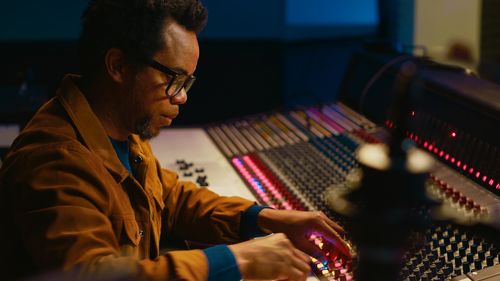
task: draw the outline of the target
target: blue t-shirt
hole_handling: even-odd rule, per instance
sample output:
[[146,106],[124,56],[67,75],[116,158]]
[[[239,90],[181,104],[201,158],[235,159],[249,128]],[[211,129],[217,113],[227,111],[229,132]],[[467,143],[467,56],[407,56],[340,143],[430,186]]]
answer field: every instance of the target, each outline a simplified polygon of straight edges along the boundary
[[115,140],[110,137],[111,138],[109,138],[114,149],[119,159],[126,169],[133,175],[133,172],[130,163],[130,157],[129,142],[128,140],[122,141]]

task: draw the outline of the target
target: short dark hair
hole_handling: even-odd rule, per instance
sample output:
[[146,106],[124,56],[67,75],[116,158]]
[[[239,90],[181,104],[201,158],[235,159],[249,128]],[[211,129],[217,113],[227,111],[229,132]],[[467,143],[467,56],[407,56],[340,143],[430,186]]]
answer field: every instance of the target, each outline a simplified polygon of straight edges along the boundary
[[89,5],[82,15],[82,30],[80,36],[79,46],[81,71],[83,76],[89,79],[93,79],[102,67],[104,62],[104,56],[109,48],[117,48],[122,50],[131,63],[137,63],[152,56],[164,46],[162,30],[166,21],[173,20],[187,29],[197,33],[203,29],[207,20],[207,11],[199,0],[90,0]]

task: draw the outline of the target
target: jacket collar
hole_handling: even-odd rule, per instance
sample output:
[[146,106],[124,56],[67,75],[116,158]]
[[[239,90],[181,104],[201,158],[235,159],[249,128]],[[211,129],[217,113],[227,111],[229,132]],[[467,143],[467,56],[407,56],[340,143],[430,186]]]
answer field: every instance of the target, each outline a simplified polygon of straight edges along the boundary
[[100,121],[94,113],[87,100],[76,84],[76,81],[81,77],[77,75],[69,74],[64,77],[57,94],[60,101],[84,142],[87,147],[101,158],[108,170],[110,170],[117,181],[122,182],[129,174],[125,167],[121,163]]

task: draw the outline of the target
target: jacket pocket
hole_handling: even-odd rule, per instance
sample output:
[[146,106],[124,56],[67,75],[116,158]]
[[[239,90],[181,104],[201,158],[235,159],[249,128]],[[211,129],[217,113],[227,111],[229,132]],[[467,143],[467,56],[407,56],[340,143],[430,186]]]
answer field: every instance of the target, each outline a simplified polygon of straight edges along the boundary
[[133,219],[124,219],[123,222],[123,231],[121,236],[120,247],[120,252],[122,256],[129,256],[140,257],[140,249],[139,245],[141,241],[143,234],[142,234],[137,222]]
[[123,222],[123,233],[122,237],[125,243],[130,243],[135,246],[138,246],[142,237],[137,221],[133,219],[124,219]]
[[136,220],[132,218],[112,218],[112,222],[116,237],[119,244],[119,251],[121,256],[138,256],[139,250],[139,245],[141,241],[141,237],[140,230],[139,226]]

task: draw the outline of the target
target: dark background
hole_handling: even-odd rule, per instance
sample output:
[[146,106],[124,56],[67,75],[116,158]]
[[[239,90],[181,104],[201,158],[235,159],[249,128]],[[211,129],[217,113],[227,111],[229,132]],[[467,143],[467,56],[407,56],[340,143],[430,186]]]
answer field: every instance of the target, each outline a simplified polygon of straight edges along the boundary
[[[379,25],[378,4],[376,0],[357,0],[352,2],[321,0],[309,1],[287,0],[265,0],[253,1],[231,0],[204,0],[209,12],[208,27],[199,35],[201,54],[196,74],[197,80],[189,94],[188,103],[181,108],[181,115],[173,122],[175,126],[199,125],[238,116],[284,107],[334,100],[351,53],[365,41],[377,37]],[[54,95],[60,81],[65,73],[79,73],[77,42],[80,28],[79,18],[88,0],[63,1],[59,0],[43,1],[29,0],[22,3],[14,1],[2,4],[0,23],[3,27],[0,34],[0,123],[25,123],[42,103]]]
[[[382,41],[395,45],[399,42],[411,43],[413,32],[412,1],[386,0],[357,0],[343,1],[321,0],[202,0],[209,12],[208,27],[199,35],[201,54],[196,74],[197,80],[189,94],[188,103],[181,108],[181,114],[174,122],[173,126],[188,126],[201,125],[234,117],[286,107],[332,101],[336,99],[351,54],[368,42]],[[0,124],[25,123],[42,103],[54,95],[58,85],[65,73],[79,73],[77,42],[80,30],[80,16],[89,0],[26,0],[1,3],[0,12]],[[500,80],[500,68],[497,64],[484,64],[485,78]],[[485,0],[485,11],[497,11],[489,6],[491,1]],[[491,36],[491,46],[498,44],[493,41],[499,36]]]

